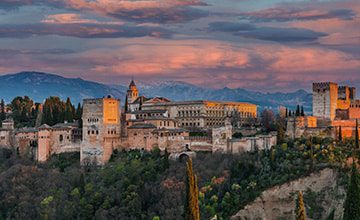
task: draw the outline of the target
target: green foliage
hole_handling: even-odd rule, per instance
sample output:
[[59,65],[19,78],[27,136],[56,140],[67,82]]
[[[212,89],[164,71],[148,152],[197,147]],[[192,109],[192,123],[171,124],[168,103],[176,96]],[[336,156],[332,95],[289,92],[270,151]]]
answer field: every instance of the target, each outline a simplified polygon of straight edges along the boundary
[[232,136],[232,138],[242,139],[241,138],[243,137],[242,133],[238,132],[236,134],[235,132]]
[[0,124],[1,126],[1,122],[6,119],[5,107],[5,103],[3,99],[1,99],[0,106]]
[[14,98],[10,104],[10,108],[12,109],[12,115],[11,115],[14,121],[16,127],[32,127],[35,125],[36,119],[39,109],[39,104],[35,104],[33,100],[32,100],[27,96],[23,96],[25,97],[18,97]]
[[359,207],[360,201],[360,196],[359,179],[359,175],[356,166],[355,162],[353,162],[350,181],[348,186],[346,199],[344,205],[344,214],[343,219],[346,220],[356,220],[360,219],[360,205]]
[[[2,219],[39,219],[47,216],[51,219],[55,219],[61,215],[60,219],[111,219],[115,217],[121,219],[151,219],[157,216],[161,219],[184,219],[183,213],[186,194],[186,168],[182,162],[168,161],[168,154],[155,149],[151,152],[131,151],[127,152],[115,151],[109,163],[104,167],[91,170],[87,172],[79,166],[79,155],[64,154],[53,156],[46,164],[38,164],[18,158],[11,151],[0,155],[0,169],[2,177],[0,184],[0,211]],[[276,185],[290,181],[327,167],[343,167],[347,157],[351,155],[353,148],[345,145],[334,146],[331,139],[299,139],[276,146],[267,151],[252,152],[235,155],[197,153],[197,157],[193,161],[193,168],[199,176],[196,183],[199,187],[199,208],[202,219],[209,219],[217,215],[218,219],[226,219],[251,202],[265,190]],[[313,207],[315,195],[306,192],[304,200],[308,206]],[[42,200],[50,196],[54,199],[46,205],[41,205]],[[308,214],[316,218],[317,213],[311,211],[312,207]]]
[[42,123],[45,124],[52,126],[58,123],[62,123],[65,121],[69,122],[73,122],[75,120],[73,119],[78,119],[82,117],[80,115],[82,111],[80,106],[76,111],[70,100],[70,98],[67,98],[66,102],[62,101],[59,97],[50,97],[45,100],[45,102],[43,108],[43,114]]

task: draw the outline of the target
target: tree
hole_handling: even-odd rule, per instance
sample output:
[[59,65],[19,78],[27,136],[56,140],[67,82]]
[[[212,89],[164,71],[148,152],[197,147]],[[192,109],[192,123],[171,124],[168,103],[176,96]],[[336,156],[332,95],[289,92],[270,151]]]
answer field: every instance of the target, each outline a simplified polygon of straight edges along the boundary
[[192,162],[191,158],[190,158],[187,163],[187,167],[186,186],[186,195],[185,208],[184,212],[186,220],[200,220],[200,213],[198,201],[198,194],[197,178],[193,173],[193,169]]
[[297,105],[296,114],[296,116],[300,116],[300,107],[301,106]]
[[298,194],[296,205],[296,220],[306,220],[306,212],[303,200],[303,197],[302,192],[299,191]]
[[359,125],[358,126],[358,121],[356,118],[356,122],[355,135],[355,141],[356,149],[359,149],[359,133],[358,129]]
[[338,133],[339,131],[338,138],[338,139],[341,143],[342,141],[342,128],[340,125],[339,129]]
[[304,109],[302,105],[301,108],[301,114],[300,112],[301,116],[305,116]]
[[73,122],[75,112],[74,114],[74,111],[73,106],[71,102],[69,97],[68,97],[65,104],[65,121],[69,122]]
[[360,201],[360,196],[359,179],[359,175],[354,161],[352,165],[351,175],[350,180],[347,191],[346,199],[344,205],[344,213],[343,220],[356,220],[360,219],[360,205],[359,207]]
[[1,99],[0,106],[0,121],[2,121],[6,119],[5,107],[5,103],[3,99]]
[[287,109],[286,107],[285,114],[286,119],[289,115],[288,107]]
[[275,124],[275,117],[273,111],[269,110],[270,109],[266,109],[262,112],[261,117],[261,123],[267,132],[272,131],[276,129]]

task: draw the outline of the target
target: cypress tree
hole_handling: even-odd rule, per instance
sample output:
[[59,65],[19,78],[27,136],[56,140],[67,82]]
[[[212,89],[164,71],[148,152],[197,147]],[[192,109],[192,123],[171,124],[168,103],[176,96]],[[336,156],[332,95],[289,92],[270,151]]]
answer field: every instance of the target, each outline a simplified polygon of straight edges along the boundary
[[193,173],[193,169],[192,162],[191,158],[190,158],[187,163],[187,167],[186,188],[186,197],[185,208],[184,212],[186,220],[200,220],[200,213],[198,201],[198,192],[197,179],[195,175]]
[[296,204],[296,220],[306,220],[306,212],[303,200],[303,197],[302,192],[299,191],[298,194],[298,196]]
[[296,114],[295,116],[300,116],[300,107],[301,106],[297,105]]
[[359,176],[355,163],[355,161],[353,161],[351,173],[350,182],[348,186],[346,198],[344,205],[344,213],[343,220],[359,220],[360,218],[360,205],[359,207],[360,201],[360,195],[359,180]]
[[71,103],[70,98],[68,97],[65,104],[65,114],[64,112],[65,120],[68,122],[73,122],[73,107]]
[[356,122],[355,135],[355,141],[356,149],[359,149],[359,133],[358,129],[359,125],[358,126],[358,121],[356,118]]
[[289,113],[287,108],[286,107],[285,115],[286,119],[288,117]]
[[0,121],[2,121],[6,119],[5,107],[5,103],[3,99],[1,99],[0,106],[0,111],[1,109],[0,116]]
[[342,128],[340,125],[339,129],[339,133],[338,136],[339,134],[338,139],[341,143],[342,141]]
[[301,108],[301,116],[305,116],[304,109],[302,105]]

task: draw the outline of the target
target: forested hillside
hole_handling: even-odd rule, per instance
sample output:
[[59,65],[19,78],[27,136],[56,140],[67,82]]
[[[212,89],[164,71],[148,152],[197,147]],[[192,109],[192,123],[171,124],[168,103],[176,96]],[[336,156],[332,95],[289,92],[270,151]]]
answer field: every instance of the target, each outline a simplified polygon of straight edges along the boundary
[[[94,216],[101,219],[111,218],[124,219],[155,219],[159,217],[163,219],[183,219],[183,210],[185,191],[185,163],[176,161],[170,161],[156,149],[150,153],[136,151],[126,152],[115,152],[109,164],[102,168],[98,167],[79,167],[79,154],[64,154],[52,157],[50,161],[44,164],[36,164],[25,159],[21,159],[11,151],[2,150],[0,154],[0,198],[0,218],[25,219],[89,219]],[[201,219],[208,219],[216,215],[226,220],[247,204],[254,200],[263,191],[275,185],[281,184],[327,167],[338,169],[343,173],[347,173],[347,169],[343,169],[347,157],[351,155],[353,141],[335,144],[331,139],[315,139],[301,139],[274,147],[271,151],[261,151],[239,155],[207,154],[198,154],[194,161],[194,171],[198,178]],[[319,214],[314,207],[312,211],[313,215]]]

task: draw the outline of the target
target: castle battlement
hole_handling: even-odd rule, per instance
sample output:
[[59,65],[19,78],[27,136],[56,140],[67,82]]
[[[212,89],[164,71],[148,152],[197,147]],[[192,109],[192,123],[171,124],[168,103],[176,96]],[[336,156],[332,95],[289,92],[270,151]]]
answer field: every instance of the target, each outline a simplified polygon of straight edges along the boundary
[[352,108],[360,108],[360,100],[352,100],[350,106]]
[[322,90],[329,90],[331,86],[337,86],[337,83],[331,82],[319,82],[317,83],[313,83],[313,91]]

